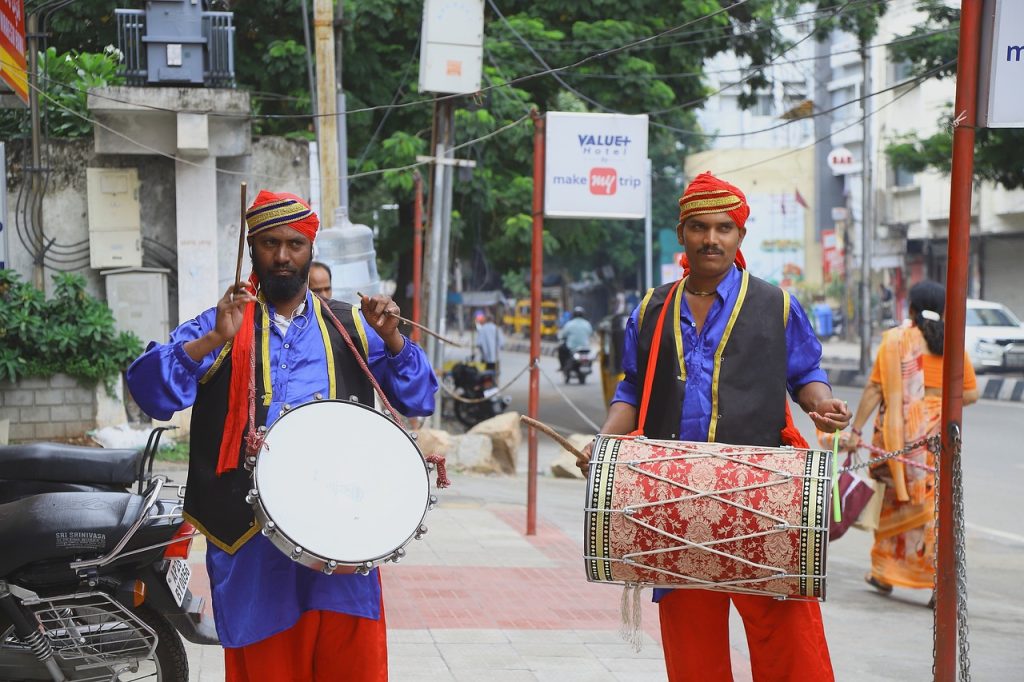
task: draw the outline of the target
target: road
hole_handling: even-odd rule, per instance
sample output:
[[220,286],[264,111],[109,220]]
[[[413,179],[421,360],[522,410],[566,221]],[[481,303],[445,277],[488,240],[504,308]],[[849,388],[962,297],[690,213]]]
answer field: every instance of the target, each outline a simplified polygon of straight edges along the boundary
[[[964,427],[965,449],[964,485],[967,526],[967,558],[971,662],[975,680],[1022,679],[1024,668],[1024,647],[1020,647],[1020,632],[1024,631],[1024,601],[1017,578],[1024,569],[1024,532],[1013,509],[1024,485],[1024,462],[1018,456],[1024,405],[1007,402],[983,401],[965,409]],[[880,597],[864,584],[862,577],[869,564],[870,535],[854,530],[831,545],[829,551],[829,597],[823,612],[838,679],[919,680],[929,679],[932,651],[932,612],[924,606],[930,595],[925,591],[897,589],[892,597]],[[546,478],[540,484],[540,512],[574,535],[579,534],[581,486],[578,482]],[[543,357],[541,367],[570,401],[597,425],[603,421],[604,407],[598,375],[585,385],[563,385],[555,358]],[[593,431],[542,375],[539,418],[562,431]],[[521,503],[523,491],[493,479],[478,479],[461,487],[460,494]],[[511,387],[512,409],[526,412],[528,382],[524,376]],[[525,353],[503,354],[503,377],[510,378],[528,363]],[[859,399],[859,390],[839,387],[835,393],[854,407]],[[810,420],[797,410],[797,424],[805,434],[813,433]],[[734,641],[743,638],[738,624],[734,624]]]

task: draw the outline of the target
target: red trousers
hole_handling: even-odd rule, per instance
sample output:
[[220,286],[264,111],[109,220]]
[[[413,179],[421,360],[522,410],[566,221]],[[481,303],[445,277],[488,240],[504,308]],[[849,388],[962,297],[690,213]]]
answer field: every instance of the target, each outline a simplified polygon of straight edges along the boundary
[[327,611],[311,611],[304,613],[294,627],[246,647],[225,649],[226,682],[387,682],[388,677],[387,658],[386,625],[382,606],[380,619],[376,621]]
[[818,603],[809,601],[783,601],[761,596],[728,594],[711,590],[674,590],[659,601],[660,622],[666,665],[670,682],[732,682],[728,624],[730,599],[742,617],[749,647],[754,682],[832,682],[834,678]]

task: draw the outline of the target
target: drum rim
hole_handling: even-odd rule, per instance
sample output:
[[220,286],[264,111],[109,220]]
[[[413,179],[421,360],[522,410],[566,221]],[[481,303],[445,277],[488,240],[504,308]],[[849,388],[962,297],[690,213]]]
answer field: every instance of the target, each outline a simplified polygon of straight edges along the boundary
[[[386,414],[372,407],[359,402],[338,398],[310,400],[289,410],[286,414],[291,414],[305,407],[328,403],[340,403],[359,407],[386,420],[398,428],[420,456],[426,482],[426,493],[423,512],[414,530],[399,544],[384,554],[356,562],[339,560],[331,557],[325,557],[299,544],[281,528],[265,508],[259,490],[257,478],[260,462],[260,454],[263,450],[262,445],[251,471],[250,478],[252,489],[257,493],[251,505],[262,532],[269,522],[274,523],[273,532],[268,538],[276,547],[288,556],[293,557],[292,550],[296,547],[301,547],[302,555],[294,560],[309,567],[316,567],[333,561],[339,567],[358,567],[370,564],[375,566],[394,556],[397,551],[407,546],[420,531],[430,507],[431,492],[430,487],[430,472],[425,458],[416,441],[407,429]],[[285,415],[283,414],[266,430],[265,439]],[[281,543],[282,539],[289,544],[287,552]],[[307,556],[313,558],[315,562],[304,560]]]

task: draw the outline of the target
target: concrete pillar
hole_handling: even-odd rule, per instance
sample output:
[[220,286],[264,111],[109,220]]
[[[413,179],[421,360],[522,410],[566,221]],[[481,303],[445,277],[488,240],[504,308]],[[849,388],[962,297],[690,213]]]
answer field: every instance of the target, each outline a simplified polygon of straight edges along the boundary
[[211,156],[191,156],[186,160],[175,161],[175,192],[178,270],[179,289],[178,294],[178,319],[180,323],[195,317],[204,310],[214,306],[222,293],[219,289],[218,276],[218,243],[216,158]]

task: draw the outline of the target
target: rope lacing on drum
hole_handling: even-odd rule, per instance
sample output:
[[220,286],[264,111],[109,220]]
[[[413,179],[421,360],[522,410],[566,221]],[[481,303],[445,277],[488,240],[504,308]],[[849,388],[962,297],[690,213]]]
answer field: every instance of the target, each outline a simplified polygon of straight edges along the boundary
[[[328,305],[324,305],[320,308],[325,312],[332,323],[336,327],[355,358],[359,366],[370,382],[376,394],[385,408],[396,423],[401,423],[401,416],[388,400],[384,392],[359,352],[349,333],[335,315]],[[438,488],[449,487],[450,481],[447,477],[444,456],[433,454],[424,459],[428,462],[435,464],[437,468],[437,475],[436,484]],[[354,310],[354,314],[360,314]]]

